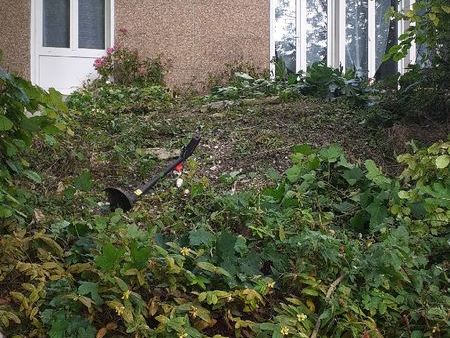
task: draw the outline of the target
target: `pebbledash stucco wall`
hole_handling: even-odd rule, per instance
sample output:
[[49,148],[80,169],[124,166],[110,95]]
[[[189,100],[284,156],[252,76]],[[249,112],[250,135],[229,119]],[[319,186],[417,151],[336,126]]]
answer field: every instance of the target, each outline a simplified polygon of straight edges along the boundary
[[30,31],[31,9],[31,0],[0,0],[0,48],[3,52],[3,62],[0,64],[9,70],[17,73],[27,78],[30,76]]
[[[144,56],[155,56],[162,53],[164,58],[170,60],[171,64],[170,71],[166,78],[168,85],[172,87],[182,87],[193,82],[197,88],[200,83],[206,83],[210,74],[217,74],[224,69],[224,65],[240,60],[262,69],[269,68],[270,48],[270,0],[115,0],[116,36],[122,44],[137,50]],[[126,36],[121,37],[120,29],[126,29]]]

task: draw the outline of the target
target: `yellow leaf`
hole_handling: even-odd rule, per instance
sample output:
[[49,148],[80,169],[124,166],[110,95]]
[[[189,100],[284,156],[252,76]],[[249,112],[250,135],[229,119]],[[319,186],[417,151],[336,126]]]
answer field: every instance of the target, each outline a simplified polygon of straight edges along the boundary
[[314,302],[310,299],[307,299],[306,303],[311,312],[313,312],[314,313],[316,309],[315,306]]
[[89,309],[91,309],[92,305],[92,300],[89,298],[84,296],[80,296],[79,299],[79,301]]
[[137,275],[139,271],[137,269],[133,268],[134,269],[130,269],[125,272],[126,277],[127,276],[130,276]]
[[34,292],[32,291],[36,290],[35,286],[29,283],[22,283],[22,287],[26,290],[30,292]]
[[145,283],[145,276],[144,272],[140,271],[139,272],[137,275],[137,278],[140,285],[141,286],[143,286]]
[[102,338],[106,335],[108,330],[106,329],[108,328],[104,327],[102,328],[97,332],[96,337],[97,338]]
[[412,18],[414,15],[414,11],[412,10],[408,10],[409,11],[406,11],[405,15],[407,16],[405,17]]
[[106,326],[106,329],[110,331],[116,330],[118,326],[117,324],[113,322],[109,322]]
[[78,274],[85,271],[90,269],[91,268],[91,264],[89,263],[80,263],[72,265],[67,269],[68,272],[74,274],[72,273]]
[[34,239],[43,241],[53,253],[60,257],[62,257],[64,253],[64,252],[60,245],[54,240],[50,237],[41,233],[37,233],[34,237]]
[[38,307],[34,307],[31,311],[30,314],[30,318],[31,318],[35,317],[39,310],[39,309]]
[[59,265],[57,263],[53,262],[46,262],[42,264],[42,267],[47,270],[54,269],[58,269],[59,267]]

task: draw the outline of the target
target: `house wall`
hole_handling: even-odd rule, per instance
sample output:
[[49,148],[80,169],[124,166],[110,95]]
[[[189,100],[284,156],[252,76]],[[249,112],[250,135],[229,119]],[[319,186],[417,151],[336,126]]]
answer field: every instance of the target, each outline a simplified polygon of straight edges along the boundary
[[[268,69],[270,56],[270,0],[115,0],[116,40],[128,47],[139,50],[142,56],[155,56],[162,53],[165,60],[169,59],[171,63],[170,72],[165,79],[170,87],[180,87],[190,83],[206,83],[210,74],[217,74],[224,69],[224,65],[235,63],[238,59],[263,69]],[[127,32],[125,36],[118,31],[125,28]]]
[[27,0],[0,0],[0,48],[3,52],[3,60],[1,65],[7,69],[28,78],[30,77],[30,31],[31,9],[31,1]]

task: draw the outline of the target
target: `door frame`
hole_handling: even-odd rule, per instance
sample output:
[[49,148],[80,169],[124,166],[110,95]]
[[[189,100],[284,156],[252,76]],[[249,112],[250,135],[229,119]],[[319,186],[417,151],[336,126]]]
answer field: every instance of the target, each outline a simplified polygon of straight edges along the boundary
[[[87,57],[91,58],[104,56],[107,48],[114,46],[115,24],[115,0],[105,0],[105,49],[98,50],[94,49],[83,49],[75,48],[78,44],[78,20],[70,20],[70,48],[51,48],[42,46],[42,19],[43,13],[42,8],[43,0],[31,0],[30,37],[30,79],[33,84],[38,84],[40,76],[39,61],[38,59],[40,55],[64,57]],[[78,0],[70,0],[71,19],[78,16]]]

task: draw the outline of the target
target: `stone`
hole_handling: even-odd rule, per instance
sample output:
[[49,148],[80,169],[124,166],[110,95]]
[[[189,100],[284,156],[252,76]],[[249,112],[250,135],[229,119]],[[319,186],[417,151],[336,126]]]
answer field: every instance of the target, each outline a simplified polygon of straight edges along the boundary
[[171,150],[163,148],[147,148],[143,151],[145,155],[149,155],[155,157],[160,160],[166,160],[178,157],[180,154],[179,155],[179,150]]

